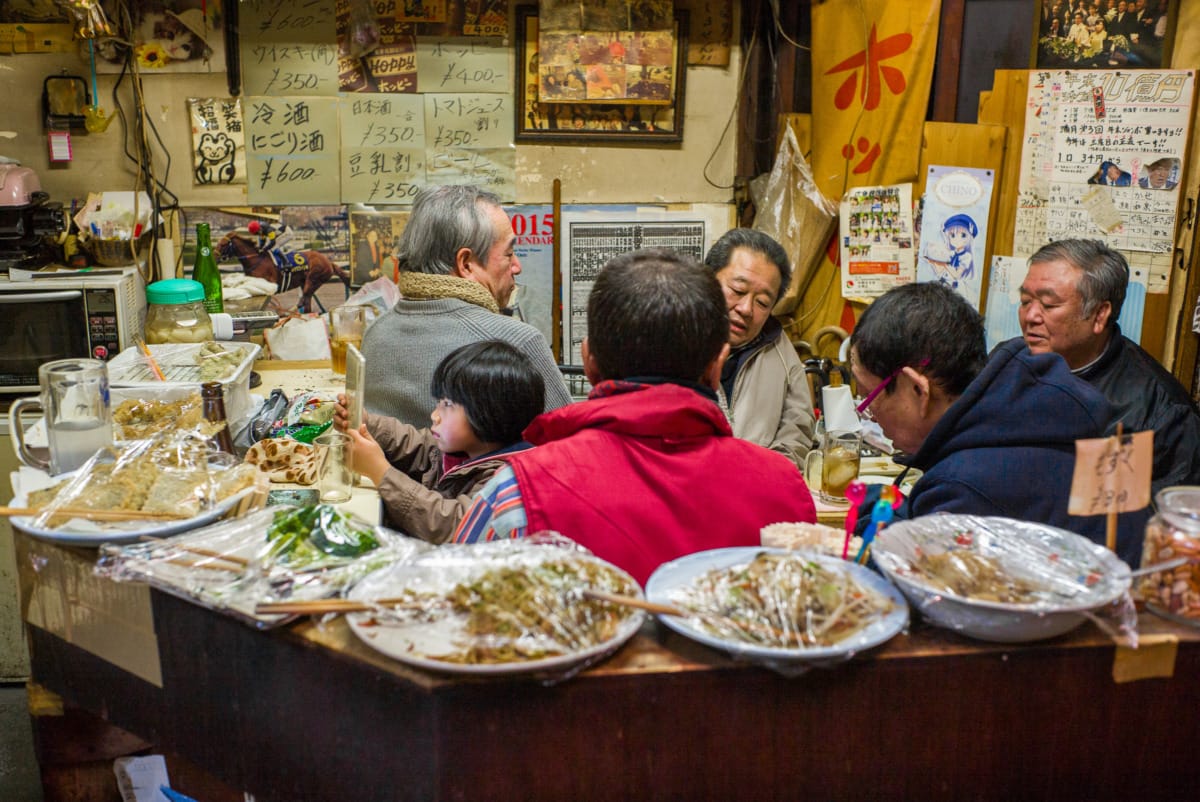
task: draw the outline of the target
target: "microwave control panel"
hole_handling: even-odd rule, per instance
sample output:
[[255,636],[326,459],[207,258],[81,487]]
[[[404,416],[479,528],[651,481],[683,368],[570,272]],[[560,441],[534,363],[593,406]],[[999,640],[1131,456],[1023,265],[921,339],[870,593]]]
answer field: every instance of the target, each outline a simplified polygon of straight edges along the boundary
[[94,358],[107,361],[115,356],[120,350],[120,334],[118,326],[117,301],[115,292],[110,289],[88,289],[84,291],[90,355]]

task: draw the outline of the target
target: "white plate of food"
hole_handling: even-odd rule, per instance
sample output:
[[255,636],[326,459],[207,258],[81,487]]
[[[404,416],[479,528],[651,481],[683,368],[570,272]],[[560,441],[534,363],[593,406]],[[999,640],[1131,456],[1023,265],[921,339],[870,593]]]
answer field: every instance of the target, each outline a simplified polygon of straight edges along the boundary
[[[117,544],[132,543],[147,537],[162,538],[196,529],[219,520],[255,492],[255,488],[247,488],[222,500],[218,504],[191,517],[175,519],[152,519],[98,522],[75,518],[66,521],[59,527],[40,527],[34,524],[35,518],[30,516],[15,516],[10,519],[14,528],[37,538],[66,545],[81,546],[97,546],[108,543]],[[24,506],[25,501],[23,496],[14,497],[13,506]]]
[[640,588],[628,573],[574,546],[505,541],[472,546],[444,547],[378,571],[354,586],[347,598],[371,604],[389,600],[375,612],[348,615],[349,627],[365,644],[396,660],[430,671],[477,675],[569,672],[582,664],[598,661],[621,646],[639,629],[646,616],[639,610],[585,598],[583,589],[641,597]]
[[660,615],[660,621],[680,634],[740,658],[777,663],[802,662],[840,662],[888,640],[903,629],[908,620],[908,606],[903,596],[887,581],[865,567],[823,554],[752,547],[735,547],[701,552],[676,559],[659,567],[649,579],[646,590],[647,600],[686,611],[686,616]]
[[[13,516],[12,526],[37,538],[70,545],[95,546],[104,543],[129,543],[145,537],[165,537],[212,523],[266,491],[265,476],[252,466],[231,464],[231,458],[202,450],[171,466],[161,458],[164,448],[181,460],[184,452],[155,441],[137,441],[101,451],[77,471],[53,477],[35,469],[23,467],[15,474],[13,507],[68,510],[55,519],[45,513],[35,516]],[[104,520],[106,513],[128,516],[128,520]],[[70,510],[81,510],[79,515],[70,515]]]
[[1045,639],[1065,633],[1083,623],[1089,611],[1106,606],[1127,592],[1131,582],[1129,567],[1107,549],[1079,535],[1047,525],[999,517],[938,514],[892,524],[880,532],[871,550],[875,562],[931,623],[980,640],[1010,643]]

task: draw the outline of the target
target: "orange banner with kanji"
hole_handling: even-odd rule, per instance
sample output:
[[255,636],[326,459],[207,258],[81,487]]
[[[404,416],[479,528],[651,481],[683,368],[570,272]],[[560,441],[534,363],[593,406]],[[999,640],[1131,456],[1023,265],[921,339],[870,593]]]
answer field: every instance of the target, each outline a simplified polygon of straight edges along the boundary
[[[812,52],[813,97],[812,102],[812,169],[815,181],[826,196],[839,201],[849,188],[916,181],[922,132],[930,94],[937,41],[940,3],[935,0],[910,0],[904,3],[885,0],[829,0],[812,5],[812,41],[822,44]],[[792,334],[808,341],[818,328],[832,324],[852,328],[855,315],[840,293],[837,249],[834,245],[816,271],[793,318]]]

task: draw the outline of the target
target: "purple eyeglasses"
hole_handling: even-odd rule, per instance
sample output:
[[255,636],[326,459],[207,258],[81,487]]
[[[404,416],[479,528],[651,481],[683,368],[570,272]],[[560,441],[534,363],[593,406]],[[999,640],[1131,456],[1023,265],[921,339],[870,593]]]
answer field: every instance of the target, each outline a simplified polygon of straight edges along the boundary
[[[873,402],[885,389],[902,371],[908,365],[901,365],[881,381],[856,407],[856,413],[860,415],[870,415],[868,409]],[[925,358],[916,365],[918,369],[926,367],[929,363],[929,359]]]

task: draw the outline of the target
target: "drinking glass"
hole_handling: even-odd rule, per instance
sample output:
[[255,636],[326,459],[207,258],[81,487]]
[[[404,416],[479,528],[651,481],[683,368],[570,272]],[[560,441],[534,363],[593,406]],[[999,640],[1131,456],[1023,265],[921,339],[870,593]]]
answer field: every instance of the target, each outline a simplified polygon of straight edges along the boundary
[[320,500],[326,503],[341,503],[350,500],[354,476],[349,466],[347,457],[352,438],[342,432],[328,431],[314,439],[313,443],[319,450],[320,469],[319,476]]
[[367,323],[367,307],[363,305],[344,305],[333,309],[330,313],[331,329],[330,346],[332,370],[335,374],[346,375],[346,355],[348,346],[352,344],[361,349],[363,336]]
[[[78,469],[99,449],[111,446],[113,442],[108,373],[104,361],[89,359],[64,359],[45,363],[39,367],[40,395],[36,398],[22,398],[13,403],[9,412],[10,430],[13,434],[18,457],[25,464],[57,475]],[[30,408],[38,408],[44,413],[50,457],[49,461],[40,459],[32,453],[24,440],[24,431],[20,421],[21,411]]]

